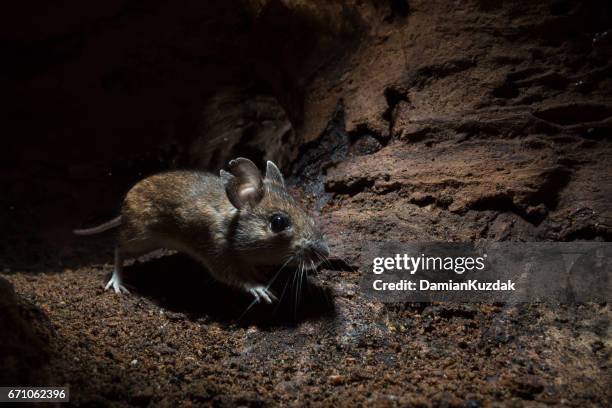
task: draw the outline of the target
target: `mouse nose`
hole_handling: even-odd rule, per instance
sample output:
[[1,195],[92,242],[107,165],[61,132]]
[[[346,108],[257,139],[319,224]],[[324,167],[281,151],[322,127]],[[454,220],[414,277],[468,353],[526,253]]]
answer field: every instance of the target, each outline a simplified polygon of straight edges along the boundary
[[320,241],[316,241],[311,244],[311,248],[316,252],[321,255],[327,258],[330,254],[330,250],[326,242],[321,240]]

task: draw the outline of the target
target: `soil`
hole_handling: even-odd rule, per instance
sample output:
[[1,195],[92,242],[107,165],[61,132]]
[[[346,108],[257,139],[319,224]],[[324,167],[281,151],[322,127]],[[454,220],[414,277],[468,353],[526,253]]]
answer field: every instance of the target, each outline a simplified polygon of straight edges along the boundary
[[131,296],[117,296],[102,289],[111,267],[86,268],[36,275],[21,273],[9,276],[26,306],[34,304],[52,323],[53,331],[47,343],[52,355],[47,369],[51,384],[69,385],[74,405],[159,406],[207,405],[226,406],[304,405],[469,406],[534,402],[555,405],[606,405],[610,384],[607,376],[610,309],[608,305],[556,306],[532,305],[516,306],[494,305],[399,304],[386,305],[367,302],[356,286],[359,273],[325,270],[311,280],[334,290],[332,305],[322,290],[307,289],[303,295],[306,299],[295,316],[293,298],[286,297],[280,307],[262,306],[241,318],[251,299],[211,284],[199,283],[201,272],[187,259],[176,255],[128,268],[127,276],[134,292]]
[[[187,2],[183,4],[110,2],[86,8],[67,1],[66,12],[33,13],[27,3],[4,13],[2,47],[11,62],[0,71],[8,115],[3,129],[9,137],[0,175],[0,229],[0,347],[1,385],[68,385],[74,406],[525,406],[610,406],[611,305],[384,303],[369,300],[359,288],[362,249],[373,241],[610,241],[612,237],[612,36],[612,11],[608,2],[557,0],[548,2],[351,1],[347,2],[259,1]],[[169,168],[194,167],[216,171],[229,157],[247,155],[260,164],[269,159],[279,162],[295,194],[315,213],[332,248],[332,258],[298,288],[289,269],[272,288],[283,296],[280,304],[250,306],[250,297],[212,281],[202,267],[183,255],[162,251],[134,261],[125,271],[131,295],[118,295],[102,290],[112,268],[113,234],[76,239],[70,230],[113,218],[128,186],[148,174]]]

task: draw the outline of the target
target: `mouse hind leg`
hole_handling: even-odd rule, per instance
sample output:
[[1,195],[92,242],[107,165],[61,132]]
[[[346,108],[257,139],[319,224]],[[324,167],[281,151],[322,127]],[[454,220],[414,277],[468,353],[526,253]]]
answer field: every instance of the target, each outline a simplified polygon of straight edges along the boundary
[[115,247],[114,256],[114,269],[111,278],[105,286],[105,291],[112,287],[115,293],[119,294],[124,293],[129,294],[129,292],[123,284],[123,262],[124,260],[122,252],[119,247]]
[[162,247],[159,242],[159,240],[150,235],[145,239],[140,238],[138,239],[130,238],[130,235],[125,235],[120,237],[115,248],[114,255],[114,269],[110,279],[105,286],[105,290],[113,289],[115,293],[119,294],[123,293],[130,294],[129,290],[125,287],[124,282],[123,265],[125,260],[129,258],[134,258],[151,252]]

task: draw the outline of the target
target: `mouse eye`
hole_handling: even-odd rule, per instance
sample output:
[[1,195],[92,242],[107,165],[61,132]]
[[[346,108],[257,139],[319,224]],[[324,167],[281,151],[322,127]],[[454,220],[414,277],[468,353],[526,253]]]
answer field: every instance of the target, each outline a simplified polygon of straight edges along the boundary
[[290,221],[287,215],[283,214],[275,214],[270,217],[270,228],[274,233],[278,233],[283,231],[287,229],[290,225]]

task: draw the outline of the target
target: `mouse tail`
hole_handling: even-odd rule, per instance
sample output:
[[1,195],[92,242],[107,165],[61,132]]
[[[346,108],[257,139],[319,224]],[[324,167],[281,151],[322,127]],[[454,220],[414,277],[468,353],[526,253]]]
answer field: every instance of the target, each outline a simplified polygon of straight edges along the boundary
[[91,228],[83,229],[76,229],[72,231],[76,235],[86,236],[87,235],[91,235],[103,232],[113,228],[115,228],[121,225],[121,215],[111,220],[102,224]]

